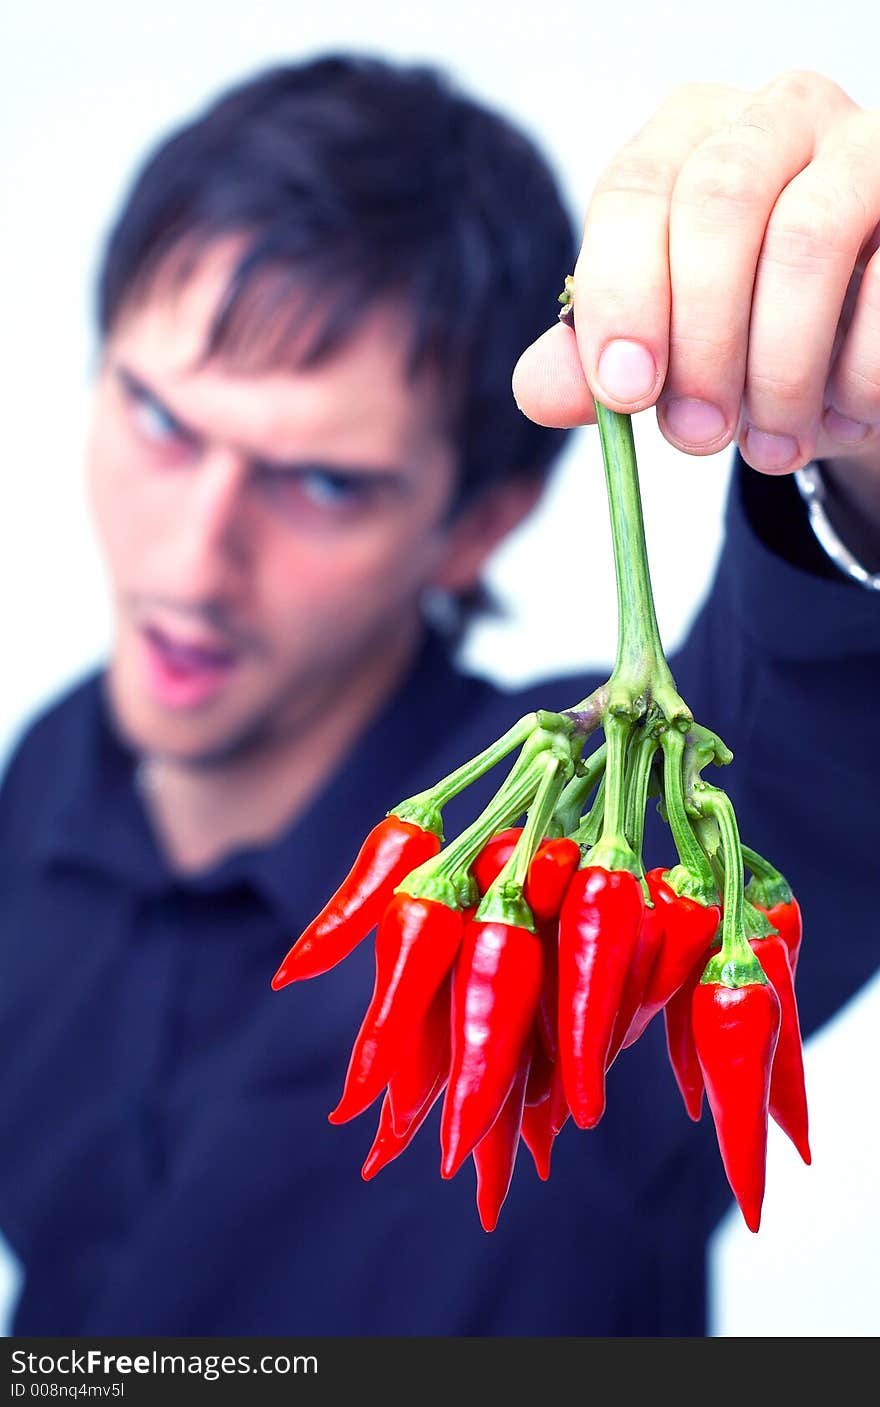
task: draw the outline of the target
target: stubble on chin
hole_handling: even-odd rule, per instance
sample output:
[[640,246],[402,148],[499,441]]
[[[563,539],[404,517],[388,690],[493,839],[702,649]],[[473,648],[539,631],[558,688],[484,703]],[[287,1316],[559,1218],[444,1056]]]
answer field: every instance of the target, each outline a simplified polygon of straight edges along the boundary
[[110,723],[119,739],[141,764],[171,763],[199,772],[209,772],[254,758],[271,748],[277,729],[273,724],[274,710],[268,706],[243,719],[212,724],[211,709],[190,717],[175,717],[163,712],[125,676],[125,662],[115,656],[106,668],[103,681],[103,692]]

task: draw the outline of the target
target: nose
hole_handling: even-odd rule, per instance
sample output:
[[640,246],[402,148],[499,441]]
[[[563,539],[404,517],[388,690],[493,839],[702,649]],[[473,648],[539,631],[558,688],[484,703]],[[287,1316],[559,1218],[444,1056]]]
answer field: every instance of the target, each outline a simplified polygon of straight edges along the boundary
[[252,556],[252,531],[246,493],[247,463],[233,451],[217,447],[205,451],[197,467],[188,475],[184,493],[175,503],[174,520],[167,523],[167,541],[174,559],[172,572],[176,589],[193,602],[205,602],[235,594]]

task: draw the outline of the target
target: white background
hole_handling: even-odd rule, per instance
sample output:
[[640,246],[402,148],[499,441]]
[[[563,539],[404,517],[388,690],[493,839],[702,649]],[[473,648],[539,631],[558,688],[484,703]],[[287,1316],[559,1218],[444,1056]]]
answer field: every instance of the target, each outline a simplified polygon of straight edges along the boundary
[[[30,1],[2,22],[2,305],[3,467],[0,512],[0,598],[6,663],[0,700],[0,765],[32,710],[104,655],[110,626],[102,576],[82,497],[81,460],[92,357],[92,279],[99,245],[136,163],[157,139],[223,86],[262,66],[340,48],[436,63],[485,101],[513,116],[536,137],[560,174],[573,214],[579,219],[595,178],[610,155],[678,83],[705,79],[756,88],[786,68],[817,68],[837,80],[861,105],[878,106],[880,28],[874,3],[746,0],[724,7],[688,0],[669,8],[639,0],[620,5],[511,0],[482,6],[468,0],[418,7],[403,0],[324,0],[317,6],[286,0],[157,0],[140,7],[109,0]],[[783,1140],[771,1139],[765,1226],[753,1238],[733,1216],[718,1240],[712,1267],[716,1335],[876,1335],[880,1322],[874,1266],[880,1261],[877,1215],[869,1203],[879,1151],[875,1123],[857,1133],[839,1097],[849,1070],[874,1068],[879,990],[871,989],[809,1049],[815,1163],[804,1170]],[[489,578],[510,609],[507,621],[475,630],[464,655],[470,668],[511,682],[610,660],[615,646],[615,605],[598,444],[592,431],[577,436],[541,509],[496,555]],[[729,455],[689,460],[664,444],[649,413],[636,420],[649,544],[661,630],[670,649],[681,638],[705,589],[717,554]],[[591,604],[589,636],[577,624],[585,599]],[[15,1266],[7,1263],[6,1299],[16,1292]],[[573,604],[569,618],[557,608],[560,599]]]

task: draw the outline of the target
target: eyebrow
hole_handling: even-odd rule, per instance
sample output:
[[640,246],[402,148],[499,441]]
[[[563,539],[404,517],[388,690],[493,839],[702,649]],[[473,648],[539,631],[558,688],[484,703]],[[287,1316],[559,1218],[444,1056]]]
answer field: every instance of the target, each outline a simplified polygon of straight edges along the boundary
[[[371,488],[409,489],[412,485],[403,468],[396,466],[372,466],[321,460],[313,458],[296,461],[281,461],[265,456],[246,453],[247,461],[257,469],[281,475],[300,475],[317,472],[340,478],[356,479]],[[112,371],[127,393],[135,398],[152,403],[174,427],[177,434],[191,443],[204,444],[205,436],[186,424],[141,377],[120,362],[114,362]]]

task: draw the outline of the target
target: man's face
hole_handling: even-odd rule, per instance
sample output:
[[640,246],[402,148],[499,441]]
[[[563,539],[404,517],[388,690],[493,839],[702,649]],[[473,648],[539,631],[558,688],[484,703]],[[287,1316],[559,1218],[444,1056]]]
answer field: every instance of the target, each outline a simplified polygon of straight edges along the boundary
[[333,358],[309,370],[251,371],[202,358],[208,326],[227,279],[228,260],[209,254],[182,289],[161,285],[123,314],[104,351],[87,459],[89,492],[115,605],[115,639],[109,671],[109,695],[122,732],[141,751],[204,764],[296,730],[340,689],[352,687],[402,632],[415,633],[419,595],[450,549],[444,518],[456,484],[452,448],[441,432],[431,384],[406,381],[403,320],[392,309],[378,310]]

